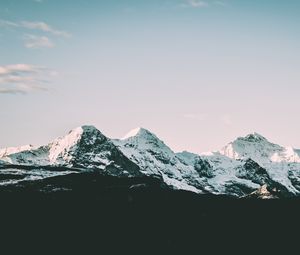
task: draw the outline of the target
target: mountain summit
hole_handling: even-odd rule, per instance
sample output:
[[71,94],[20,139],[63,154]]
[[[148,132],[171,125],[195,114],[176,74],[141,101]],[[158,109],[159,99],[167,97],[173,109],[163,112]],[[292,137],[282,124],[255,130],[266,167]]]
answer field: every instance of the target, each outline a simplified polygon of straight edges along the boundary
[[263,136],[258,133],[254,132],[255,133],[248,134],[247,136],[238,138],[239,139],[251,142],[258,142],[267,141],[267,139]]
[[[84,125],[73,129],[67,134],[43,146],[37,147],[31,146],[25,146],[0,150],[0,168],[8,169],[11,165],[14,169],[29,167],[34,171],[27,171],[28,178],[32,180],[43,178],[50,178],[54,173],[45,170],[46,167],[58,169],[60,175],[69,174],[75,170],[81,172],[93,172],[120,177],[152,177],[157,178],[170,188],[190,191],[197,193],[209,193],[243,197],[261,190],[262,186],[267,188],[271,195],[275,197],[300,195],[300,163],[299,150],[274,144],[258,133],[253,133],[243,137],[239,137],[219,151],[199,155],[188,152],[176,153],[153,133],[144,128],[137,128],[131,131],[121,139],[110,139],[100,132],[96,127]],[[21,179],[16,180],[15,170],[11,170],[9,175],[12,179],[1,183],[18,183]],[[69,171],[61,172],[62,167]]]
[[248,135],[244,137],[240,137],[235,140],[227,145],[219,151],[219,153],[233,159],[243,159],[250,158],[262,164],[266,164],[272,162],[300,162],[300,158],[298,154],[295,149],[288,147],[283,147],[279,145],[273,143],[269,141],[261,135],[257,133],[253,133]]
[[139,167],[129,160],[114,144],[111,140],[101,133],[98,129],[93,126],[82,126],[74,129],[64,136],[56,139],[47,145],[34,149],[27,150],[12,154],[4,158],[7,162],[16,165],[54,166],[63,166],[73,168],[71,167],[86,169],[101,169],[104,173],[107,172],[115,175],[140,175]]
[[[161,140],[154,134],[148,130],[143,128],[136,128],[128,133],[127,135],[120,140],[115,140],[114,142],[123,153],[140,167],[142,173],[149,176],[152,175],[161,176],[166,183],[172,187],[197,192],[201,192],[200,186],[194,176],[200,177],[199,176],[193,167],[182,163],[182,162],[172,150]],[[191,178],[184,178],[186,174]]]
[[140,127],[133,129],[126,134],[121,140],[125,140],[132,137],[147,137],[151,136],[156,137],[155,135],[148,130],[144,128]]

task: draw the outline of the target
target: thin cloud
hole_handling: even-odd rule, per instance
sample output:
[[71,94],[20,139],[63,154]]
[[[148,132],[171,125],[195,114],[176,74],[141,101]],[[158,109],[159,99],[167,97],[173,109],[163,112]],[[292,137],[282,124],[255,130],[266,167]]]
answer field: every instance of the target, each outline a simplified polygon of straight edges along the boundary
[[25,47],[28,48],[34,49],[43,48],[53,48],[55,45],[49,38],[45,36],[42,36],[30,35],[29,34],[24,36],[25,43]]
[[66,37],[70,37],[72,35],[71,34],[67,32],[62,30],[58,30],[52,27],[48,24],[44,22],[39,21],[35,22],[29,21],[13,22],[6,20],[0,20],[0,26],[16,28],[24,28],[24,29],[40,31],[52,34],[58,36]]
[[15,88],[1,88],[0,86],[0,94],[11,94],[15,95],[20,94],[26,94],[26,92],[21,89]]
[[35,91],[44,91],[48,90],[46,85],[48,82],[48,78],[52,75],[52,71],[48,70],[47,68],[25,64],[18,64],[12,65],[0,66],[0,94],[26,94]]
[[68,32],[60,30],[55,29],[51,27],[51,26],[44,22],[35,22],[23,21],[19,23],[21,27],[33,30],[39,30],[44,32],[48,32],[54,35],[66,37],[70,37],[71,36]]
[[178,5],[181,7],[186,8],[203,8],[208,7],[213,5],[226,6],[226,3],[224,1],[220,0],[213,1],[211,0],[185,0],[182,4]]
[[25,73],[33,73],[38,71],[42,67],[36,67],[31,65],[23,64],[16,64],[14,65],[0,66],[0,77],[4,75],[12,74]]
[[209,5],[206,1],[198,0],[189,0],[185,1],[185,3],[183,3],[179,6],[184,7],[199,8],[201,8],[209,6]]
[[227,4],[225,2],[221,1],[214,1],[214,4],[217,5],[222,6],[226,6]]
[[48,90],[44,88],[44,87],[32,85],[14,85],[9,88],[1,88],[0,86],[0,94],[8,94],[15,95],[20,94],[24,95],[30,93],[34,91],[44,91]]
[[0,20],[0,26],[5,27],[18,27],[20,26],[16,23],[10,21],[4,20]]
[[[47,33],[47,35],[52,35],[66,38],[71,36],[71,34],[65,31],[61,30],[55,29],[48,24],[44,22],[34,22],[28,21],[14,22],[7,20],[0,20],[0,27],[4,27],[8,29],[15,30],[19,29],[26,30],[38,31],[43,33]],[[51,39],[48,36],[44,35],[39,35],[25,34],[23,38],[24,38],[24,46],[27,48],[33,49],[44,48],[53,48],[55,45]]]

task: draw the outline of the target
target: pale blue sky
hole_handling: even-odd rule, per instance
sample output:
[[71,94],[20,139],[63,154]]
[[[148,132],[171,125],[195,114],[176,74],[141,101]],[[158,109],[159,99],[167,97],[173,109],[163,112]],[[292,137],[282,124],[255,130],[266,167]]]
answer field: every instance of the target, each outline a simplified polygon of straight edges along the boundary
[[256,131],[275,142],[300,148],[300,122],[299,118],[300,100],[300,1],[294,0],[220,0],[153,0],[149,1],[127,0],[92,1],[84,0],[69,1],[65,0],[0,0],[0,147],[13,146],[31,143],[43,144],[77,126],[85,124],[93,124],[109,137],[121,137],[131,129],[141,126],[154,132],[176,151],[187,150],[198,152],[217,149],[238,136]]

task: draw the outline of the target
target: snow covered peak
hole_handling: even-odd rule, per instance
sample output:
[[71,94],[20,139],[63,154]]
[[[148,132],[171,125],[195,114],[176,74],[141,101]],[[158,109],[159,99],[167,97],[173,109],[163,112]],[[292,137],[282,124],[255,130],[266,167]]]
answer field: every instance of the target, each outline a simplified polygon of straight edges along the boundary
[[273,155],[277,152],[282,152],[283,147],[277,145],[270,142],[264,137],[256,133],[248,135],[244,137],[240,137],[235,140],[227,145],[222,149],[220,151],[221,154],[233,159],[240,159],[251,158],[259,163],[263,163],[270,162]]
[[123,140],[128,139],[128,138],[136,136],[140,131],[142,129],[141,127],[137,127],[137,128],[131,130],[123,137],[120,139]]
[[12,154],[18,153],[20,152],[29,150],[34,149],[34,146],[30,144],[31,145],[27,145],[18,147],[10,147],[2,149],[0,149],[0,158],[8,156]]
[[268,142],[268,140],[263,136],[255,132],[253,133],[246,135],[248,136],[243,137],[239,137],[238,139],[250,142]]
[[[82,136],[100,136],[105,137],[95,126],[89,125],[85,125],[72,129],[66,136],[62,137],[65,138],[72,140],[72,139],[76,140]],[[62,139],[61,138],[57,138],[60,139]]]
[[84,125],[80,127],[78,128],[80,128],[85,132],[100,132],[95,126],[91,125]]
[[[199,185],[198,181],[199,175],[194,168],[194,162],[190,165],[186,163],[184,158],[182,159],[178,156],[161,140],[154,134],[143,128],[136,128],[128,133],[122,140],[114,140],[115,145],[131,160],[140,167],[142,174],[149,175],[161,176],[166,184],[178,189],[188,190],[199,193],[202,189],[198,189]],[[185,177],[189,175],[189,179]]]
[[300,163],[300,156],[296,150],[294,148],[290,147],[284,147],[281,151],[277,152],[272,155],[271,160],[272,162],[276,162],[278,163],[283,161],[288,162]]
[[[154,134],[148,130],[140,127],[132,130],[122,139],[112,140],[104,135],[94,126],[84,125],[71,130],[67,135],[56,139],[48,144],[40,147],[34,147],[30,145],[14,148],[7,148],[0,151],[0,164],[9,163],[15,165],[72,167],[84,170],[99,170],[106,174],[117,176],[153,176],[161,178],[167,185],[177,189],[189,190],[198,193],[203,191],[218,194],[228,194],[240,196],[247,194],[251,191],[256,191],[252,196],[265,197],[269,196],[268,190],[273,194],[273,186],[279,184],[286,188],[291,194],[300,194],[300,151],[290,147],[284,147],[270,142],[264,137],[256,132],[243,137],[239,137],[218,152],[212,152],[199,155],[185,151],[176,154],[161,140]],[[280,187],[283,192],[286,191]]]
[[50,149],[49,154],[49,158],[51,163],[56,162],[60,158],[65,161],[69,161],[73,151],[75,151],[80,144],[89,145],[93,145],[97,140],[106,141],[107,139],[98,129],[93,126],[89,126],[81,126],[74,129],[69,132],[66,136],[58,138],[49,144]]
[[69,131],[70,132],[66,135],[69,137],[77,137],[83,134],[84,133],[101,133],[97,128],[91,125],[82,125],[84,126],[80,126],[73,129]]
[[72,147],[76,145],[80,139],[84,131],[84,130],[81,126],[70,131],[66,136],[55,139],[49,146],[50,147],[49,156],[50,162],[53,163],[56,161],[59,156],[60,155],[69,151]]
[[172,155],[174,154],[172,150],[161,140],[154,134],[148,130],[143,128],[136,128],[131,131],[124,137],[120,140],[115,141],[118,145],[122,144],[126,147],[138,148],[140,150],[149,150],[166,154]]
[[144,137],[144,138],[153,136],[156,137],[153,133],[146,129],[141,127],[137,127],[139,128],[136,128],[128,132],[121,140],[125,140],[133,137]]
[[220,150],[219,153],[233,159],[245,159],[250,158],[259,163],[265,165],[263,164],[274,162],[300,162],[300,158],[296,150],[290,147],[286,148],[271,142],[261,135],[257,133],[253,133],[246,136],[237,138],[236,140],[230,143]]

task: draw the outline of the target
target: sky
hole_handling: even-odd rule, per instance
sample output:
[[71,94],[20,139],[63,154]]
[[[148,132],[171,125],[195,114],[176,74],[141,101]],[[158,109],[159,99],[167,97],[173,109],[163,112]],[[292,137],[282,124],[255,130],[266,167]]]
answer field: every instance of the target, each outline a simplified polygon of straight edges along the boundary
[[133,128],[143,127],[153,132],[175,151],[186,150],[197,153],[219,149],[237,137],[257,132],[276,143],[300,148],[300,99],[300,0],[153,0],[149,1],[127,0],[75,0],[0,0],[0,147],[44,144],[78,126],[88,124],[94,125],[110,138],[120,138]]

